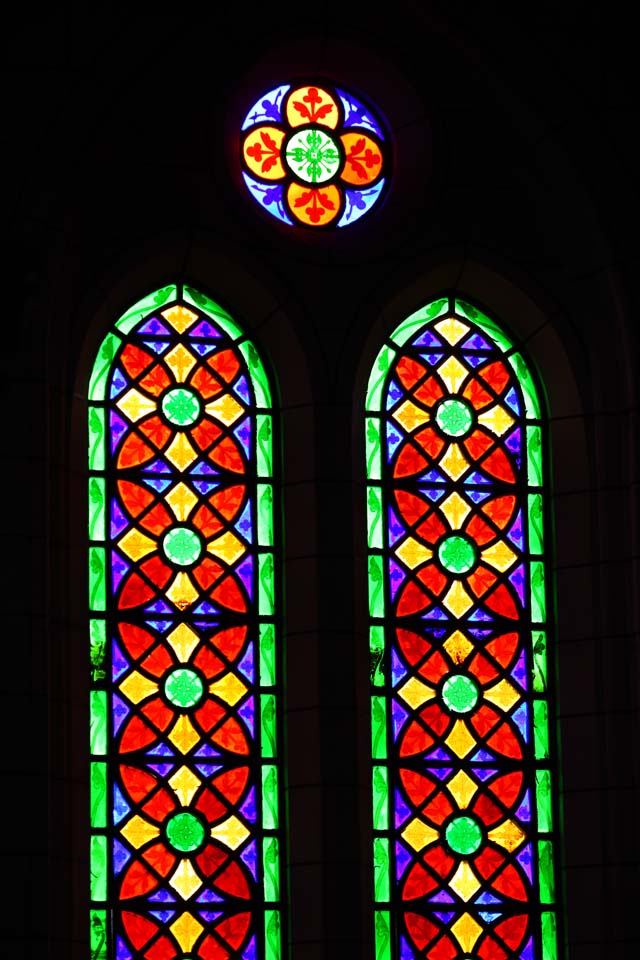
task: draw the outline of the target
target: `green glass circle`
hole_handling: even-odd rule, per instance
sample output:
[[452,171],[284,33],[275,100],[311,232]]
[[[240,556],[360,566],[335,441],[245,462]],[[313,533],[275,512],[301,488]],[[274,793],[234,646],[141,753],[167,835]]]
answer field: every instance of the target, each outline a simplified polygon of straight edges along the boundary
[[337,171],[341,155],[335,140],[326,132],[317,128],[307,128],[297,132],[289,139],[285,153],[287,163],[293,173],[301,179],[310,183],[322,183],[332,178]]
[[464,537],[459,535],[451,535],[444,539],[438,547],[438,558],[443,567],[450,572],[460,574],[464,573],[471,569],[476,563],[476,549],[472,543]]
[[467,433],[471,427],[473,422],[473,415],[468,405],[465,401],[455,398],[450,398],[443,401],[439,406],[435,416],[436,422],[442,432],[450,436],[459,437]]
[[188,668],[177,668],[167,676],[164,687],[165,693],[170,702],[181,708],[188,708],[194,706],[202,697],[204,687],[201,677],[194,671]]
[[162,544],[166,556],[173,562],[181,566],[190,566],[198,560],[202,552],[202,543],[197,533],[192,529],[185,527],[174,527],[165,534]]
[[193,391],[180,387],[169,390],[162,399],[162,411],[168,421],[179,426],[187,426],[198,420],[201,414],[201,406],[199,398]]
[[480,827],[475,820],[467,816],[461,816],[453,819],[448,825],[445,832],[445,837],[448,844],[452,851],[461,855],[466,856],[473,854],[480,846],[482,842],[482,832]]
[[442,687],[442,696],[446,705],[452,712],[459,713],[467,713],[474,709],[479,697],[478,685],[468,676],[463,674],[456,674],[447,678]]
[[174,815],[168,822],[166,827],[167,839],[173,848],[182,852],[192,852],[201,846],[205,836],[205,828],[199,819],[194,815],[188,812],[182,812]]

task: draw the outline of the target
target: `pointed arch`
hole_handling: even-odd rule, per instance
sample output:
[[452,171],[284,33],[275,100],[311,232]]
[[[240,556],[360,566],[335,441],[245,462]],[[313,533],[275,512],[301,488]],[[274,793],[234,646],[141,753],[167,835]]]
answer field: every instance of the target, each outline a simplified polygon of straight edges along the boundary
[[554,739],[550,734],[553,705],[553,672],[546,656],[552,631],[547,561],[548,532],[546,438],[539,388],[527,361],[497,321],[469,302],[446,295],[405,318],[382,347],[370,374],[366,406],[366,442],[371,689],[373,840],[376,956],[378,960],[447,960],[471,956],[489,960],[556,960],[558,939],[555,887],[558,814]]
[[279,587],[275,571],[278,527],[271,384],[256,347],[227,312],[207,296],[184,284],[171,284],[138,301],[113,325],[98,351],[89,387],[89,553],[91,768],[91,957],[110,960],[238,957],[247,960],[279,960],[282,953],[283,832],[281,820],[278,621]]

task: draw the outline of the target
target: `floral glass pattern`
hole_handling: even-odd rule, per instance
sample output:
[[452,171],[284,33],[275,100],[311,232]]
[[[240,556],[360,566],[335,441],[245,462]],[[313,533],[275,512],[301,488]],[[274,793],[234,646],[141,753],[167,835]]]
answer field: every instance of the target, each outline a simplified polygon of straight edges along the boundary
[[255,348],[224,309],[194,289],[175,285],[163,288],[133,306],[115,325],[98,352],[89,389],[89,477],[91,720],[91,954],[93,960],[226,960],[280,960],[282,838],[279,819],[276,622],[272,417],[269,382]]
[[389,162],[386,137],[381,123],[370,109],[352,94],[328,84],[301,83],[280,86],[261,96],[249,111],[243,123],[240,147],[243,177],[250,193],[266,211],[287,224],[316,228],[348,226],[358,220],[381,200],[389,180]]
[[445,297],[407,317],[380,351],[369,381],[366,424],[374,845],[376,960],[507,960],[557,960],[557,939],[554,885],[555,807],[553,738],[549,736],[550,673],[547,669],[547,600],[544,559],[545,515],[542,420],[534,381],[523,357],[494,320],[464,300]]

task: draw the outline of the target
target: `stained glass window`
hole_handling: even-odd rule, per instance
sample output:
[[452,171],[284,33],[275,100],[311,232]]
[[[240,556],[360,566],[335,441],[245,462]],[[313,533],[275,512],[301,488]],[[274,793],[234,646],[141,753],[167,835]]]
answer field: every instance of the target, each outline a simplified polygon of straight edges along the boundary
[[89,387],[89,579],[91,691],[90,931],[92,960],[225,960],[277,960],[281,957],[283,837],[280,831],[277,625],[276,530],[270,385],[255,347],[224,309],[189,286],[175,285],[156,291],[127,310],[104,339],[97,356]]
[[369,594],[370,622],[376,960],[507,960],[556,960],[554,761],[550,722],[552,672],[548,667],[548,584],[545,574],[544,424],[534,378],[524,357],[495,320],[468,302],[445,297],[414,313],[398,327],[380,351],[370,377],[366,421]]
[[388,185],[390,161],[382,123],[375,115],[372,109],[351,93],[324,82],[322,84],[302,83],[280,85],[261,96],[248,112],[243,122],[240,141],[243,179],[251,195],[270,214],[287,224],[315,228],[348,226],[369,212],[381,199]]

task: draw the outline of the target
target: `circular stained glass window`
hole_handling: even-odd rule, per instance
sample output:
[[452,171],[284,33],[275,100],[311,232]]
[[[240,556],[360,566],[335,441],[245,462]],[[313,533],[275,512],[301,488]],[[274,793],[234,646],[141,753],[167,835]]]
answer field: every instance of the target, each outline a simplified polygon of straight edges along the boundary
[[242,126],[241,153],[244,180],[251,195],[268,213],[290,225],[300,225],[317,229],[348,226],[369,212],[382,198],[389,180],[388,139],[372,110],[353,95],[329,84],[302,84],[280,86],[261,96],[249,111]]

